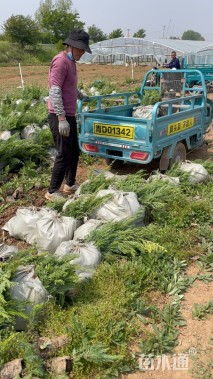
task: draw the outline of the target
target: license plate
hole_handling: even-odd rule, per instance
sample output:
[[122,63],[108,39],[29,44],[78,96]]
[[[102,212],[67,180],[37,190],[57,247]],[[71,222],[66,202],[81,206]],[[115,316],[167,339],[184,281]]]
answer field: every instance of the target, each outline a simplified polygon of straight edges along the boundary
[[93,123],[93,134],[103,136],[124,139],[133,139],[134,137],[134,127],[128,126],[108,125],[109,124],[98,123],[94,122],[96,123]]
[[176,122],[172,123],[168,125],[168,130],[167,135],[169,135],[177,133],[181,131],[183,131],[190,128],[194,125],[194,117],[192,117]]

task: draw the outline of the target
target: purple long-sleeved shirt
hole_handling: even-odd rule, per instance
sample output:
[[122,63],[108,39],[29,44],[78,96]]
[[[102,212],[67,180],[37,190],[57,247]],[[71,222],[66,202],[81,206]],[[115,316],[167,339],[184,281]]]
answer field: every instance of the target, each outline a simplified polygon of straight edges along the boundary
[[49,113],[54,113],[57,115],[63,115],[74,116],[76,112],[77,94],[78,94],[77,85],[77,78],[76,63],[70,60],[65,52],[61,52],[53,58],[49,71],[49,94],[48,109]]

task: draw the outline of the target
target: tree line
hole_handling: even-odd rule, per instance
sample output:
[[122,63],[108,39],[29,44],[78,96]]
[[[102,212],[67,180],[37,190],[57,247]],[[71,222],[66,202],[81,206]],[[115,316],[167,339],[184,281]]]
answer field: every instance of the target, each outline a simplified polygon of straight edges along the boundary
[[[72,0],[41,0],[40,5],[33,19],[31,16],[13,15],[3,23],[3,33],[1,36],[1,40],[8,40],[19,45],[23,48],[26,46],[35,46],[41,43],[44,44],[60,44],[67,36],[70,30],[74,28],[85,28],[85,23],[80,20],[80,16],[77,11],[72,9],[73,5]],[[93,43],[113,38],[124,37],[123,31],[119,28],[114,30],[107,35],[100,28],[93,24],[87,30],[90,36],[90,43]],[[201,34],[192,30],[184,32],[181,39],[190,40],[204,40]],[[133,37],[139,38],[143,38],[146,36],[146,32],[142,27],[138,31],[133,34]],[[177,37],[169,37],[175,39],[180,39]]]

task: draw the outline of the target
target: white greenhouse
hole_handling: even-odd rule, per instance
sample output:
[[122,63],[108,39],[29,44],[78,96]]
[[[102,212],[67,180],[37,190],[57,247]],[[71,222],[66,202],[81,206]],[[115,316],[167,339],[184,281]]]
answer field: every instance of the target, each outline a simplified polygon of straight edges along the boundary
[[162,64],[170,60],[170,55],[172,50],[175,50],[181,62],[184,58],[186,64],[213,64],[213,41],[193,41],[169,39],[157,39],[153,41],[147,39],[137,38],[120,37],[95,43],[90,45],[92,52],[92,54],[85,53],[81,59],[81,62],[88,63],[100,63],[123,64],[128,64],[133,62],[139,64],[150,62]]

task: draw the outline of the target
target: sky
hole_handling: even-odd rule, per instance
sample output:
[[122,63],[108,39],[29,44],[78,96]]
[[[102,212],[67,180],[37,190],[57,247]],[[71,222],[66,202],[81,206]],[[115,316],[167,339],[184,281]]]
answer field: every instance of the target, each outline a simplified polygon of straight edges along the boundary
[[[144,29],[146,33],[146,38],[153,40],[158,38],[181,37],[184,31],[189,30],[193,30],[200,33],[207,41],[213,41],[213,24],[212,20],[213,10],[213,0],[180,0],[176,1],[172,0],[99,0],[72,0],[73,5],[72,10],[76,10],[79,14],[79,19],[85,23],[85,30],[93,24],[107,34],[116,29],[121,29],[125,37],[130,37],[140,29]],[[11,15],[29,15],[33,18],[40,5],[40,0],[1,0],[0,13],[0,28],[3,24]]]

